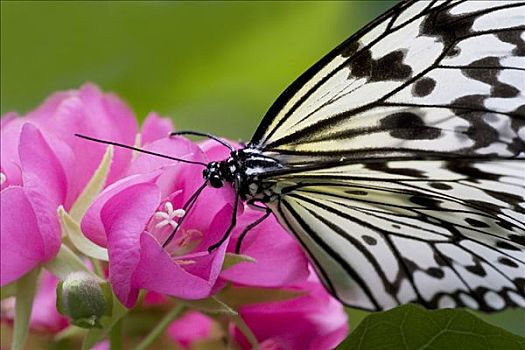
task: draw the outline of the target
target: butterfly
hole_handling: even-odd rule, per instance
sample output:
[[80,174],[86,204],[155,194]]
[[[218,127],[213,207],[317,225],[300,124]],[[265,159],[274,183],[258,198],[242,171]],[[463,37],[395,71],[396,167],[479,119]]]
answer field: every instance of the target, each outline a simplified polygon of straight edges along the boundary
[[[236,192],[235,209],[241,200],[265,210],[261,218],[246,228],[241,237],[271,214],[300,242],[328,291],[346,305],[367,310],[382,310],[413,302],[429,308],[462,307],[490,311],[525,305],[525,1],[406,0],[399,3],[338,46],[303,74],[284,91],[265,114],[251,141],[238,151],[217,136],[184,130],[171,135],[191,134],[209,137],[231,149],[230,157],[222,161],[205,164],[204,182],[184,207],[189,210],[204,187],[233,186]],[[229,234],[236,223],[234,211],[230,227],[217,247]]]

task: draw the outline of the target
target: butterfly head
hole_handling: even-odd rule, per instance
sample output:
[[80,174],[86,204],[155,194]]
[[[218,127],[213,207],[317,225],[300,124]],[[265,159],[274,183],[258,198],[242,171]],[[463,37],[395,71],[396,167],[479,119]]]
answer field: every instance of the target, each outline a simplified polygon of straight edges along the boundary
[[203,171],[203,176],[204,178],[211,187],[215,188],[219,188],[223,187],[224,183],[224,178],[221,171],[220,162],[210,162],[207,166]]
[[220,188],[224,186],[224,182],[233,182],[236,174],[238,172],[237,167],[236,157],[231,157],[227,159],[219,162],[212,162],[208,163],[207,167],[203,171],[203,177],[211,187],[216,188]]

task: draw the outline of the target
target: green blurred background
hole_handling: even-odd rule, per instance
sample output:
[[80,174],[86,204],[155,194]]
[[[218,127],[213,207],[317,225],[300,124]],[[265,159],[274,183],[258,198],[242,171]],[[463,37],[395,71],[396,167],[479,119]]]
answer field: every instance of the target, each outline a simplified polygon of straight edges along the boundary
[[[260,119],[277,96],[301,73],[356,30],[371,20],[396,1],[319,2],[278,1],[260,2],[153,2],[125,1],[59,2],[1,1],[1,113],[14,110],[22,114],[35,107],[48,95],[56,90],[75,88],[88,81],[98,84],[102,89],[116,92],[132,106],[139,121],[151,110],[173,118],[177,128],[206,131],[235,139],[249,139]],[[525,310],[518,310],[481,317],[514,332],[525,335]],[[352,328],[367,314],[349,309]]]

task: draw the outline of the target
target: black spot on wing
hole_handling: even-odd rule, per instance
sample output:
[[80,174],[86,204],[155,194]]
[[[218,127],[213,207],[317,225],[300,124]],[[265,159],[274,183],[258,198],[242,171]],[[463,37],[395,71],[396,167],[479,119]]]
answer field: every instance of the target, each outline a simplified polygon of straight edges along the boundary
[[354,55],[357,51],[359,47],[359,43],[358,41],[354,41],[342,49],[341,54],[342,56],[346,58],[351,56]]
[[481,148],[489,146],[499,140],[499,135],[498,131],[488,124],[485,123],[482,118],[484,113],[475,113],[476,117],[469,120],[475,125],[471,125],[464,134],[474,141],[474,148]]
[[393,168],[389,167],[388,162],[373,162],[371,163],[364,164],[364,167],[367,169],[384,173],[392,174],[403,175],[415,178],[427,178],[423,171],[413,168]]
[[458,128],[456,131],[458,135],[465,135],[474,142],[472,148],[477,149],[485,147],[499,141],[499,135],[498,131],[484,121],[484,115],[486,115],[484,102],[488,96],[480,95],[467,95],[454,100],[451,104],[451,109],[457,117],[465,120],[469,125],[468,129],[462,130]]
[[419,195],[415,195],[410,197],[410,200],[412,203],[420,205],[426,208],[433,209],[438,209],[441,202],[441,201],[430,198],[425,196]]
[[[496,68],[500,66],[499,59],[495,57],[487,57],[471,62],[469,65],[462,69],[462,73],[466,76],[473,79],[492,85],[497,81],[497,75],[499,74],[499,70],[495,69],[488,69],[488,67]],[[486,69],[478,69],[482,67]]]
[[377,240],[374,238],[370,236],[366,235],[362,235],[362,239],[369,245],[373,245],[372,246],[377,244]]
[[413,96],[422,97],[429,95],[434,89],[436,85],[436,81],[433,79],[428,77],[424,77],[418,80],[417,80],[413,86],[412,92]]
[[470,78],[487,84],[491,86],[491,97],[512,98],[519,95],[519,90],[513,86],[503,83],[498,80],[498,76],[501,72],[499,59],[495,57],[487,57],[473,62],[461,70],[464,75]]
[[499,241],[495,243],[497,247],[502,249],[516,251],[520,251],[521,249],[505,241]]
[[442,269],[434,267],[431,267],[426,270],[427,274],[435,278],[441,279],[444,277],[444,273]]
[[425,124],[421,117],[413,113],[407,112],[402,112],[386,116],[386,117],[381,120],[380,127],[390,131],[390,136],[398,139],[411,140],[420,140],[437,139],[441,134],[441,129],[436,128],[425,125]]
[[514,194],[502,192],[491,190],[485,190],[487,194],[496,199],[503,202],[508,204],[514,211],[521,212],[524,210],[520,205],[523,201],[523,197],[519,194]]
[[343,192],[353,195],[361,196],[365,196],[369,194],[368,193],[367,191],[359,190],[347,190]]
[[428,185],[431,187],[440,190],[445,190],[443,191],[450,190],[453,188],[449,184],[437,182],[432,182]]
[[525,56],[525,42],[522,37],[522,32],[518,30],[514,31],[507,31],[496,33],[497,38],[504,42],[515,45],[515,47],[512,52],[513,55],[521,57]]
[[391,52],[383,57],[376,60],[372,58],[371,50],[367,49],[361,51],[356,57],[349,62],[350,73],[349,77],[364,78],[371,82],[386,81],[393,80],[402,81],[411,77],[412,71],[411,67],[403,63],[404,57],[404,53],[400,50]]
[[467,222],[470,226],[478,228],[485,228],[490,227],[487,223],[471,218],[465,218],[465,222]]
[[[458,159],[456,160],[447,162],[445,166],[448,170],[458,174],[462,174],[472,179],[482,180],[486,180],[499,181],[500,175],[483,171],[476,167],[474,162],[468,160],[464,160]],[[474,182],[478,181],[473,180]]]
[[517,97],[520,93],[520,91],[515,87],[511,85],[499,82],[498,82],[492,87],[491,91],[491,95],[494,97],[505,98],[510,98]]
[[[472,33],[472,26],[477,17],[478,16],[471,16],[471,13],[455,15],[450,14],[448,11],[440,10],[432,13],[424,19],[420,26],[420,35],[437,37],[444,44],[446,48],[451,48],[458,38],[466,36]],[[448,55],[455,55],[459,52],[455,51],[453,52],[447,52]]]
[[478,258],[475,258],[475,263],[476,264],[472,265],[465,266],[465,269],[474,274],[482,277],[486,276],[486,272],[482,265],[481,264]]
[[518,268],[519,266],[517,263],[510,259],[506,257],[502,256],[503,257],[498,258],[498,262],[509,267]]
[[525,236],[521,235],[513,234],[514,235],[509,235],[509,237],[508,237],[510,240],[511,241],[525,247]]

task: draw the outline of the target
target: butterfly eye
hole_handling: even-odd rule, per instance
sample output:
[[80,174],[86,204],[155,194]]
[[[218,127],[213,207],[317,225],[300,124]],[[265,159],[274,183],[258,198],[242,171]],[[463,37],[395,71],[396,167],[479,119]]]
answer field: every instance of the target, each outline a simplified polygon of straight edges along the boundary
[[210,185],[215,188],[219,188],[223,187],[223,182],[221,178],[217,175],[214,175],[210,177],[209,180]]

